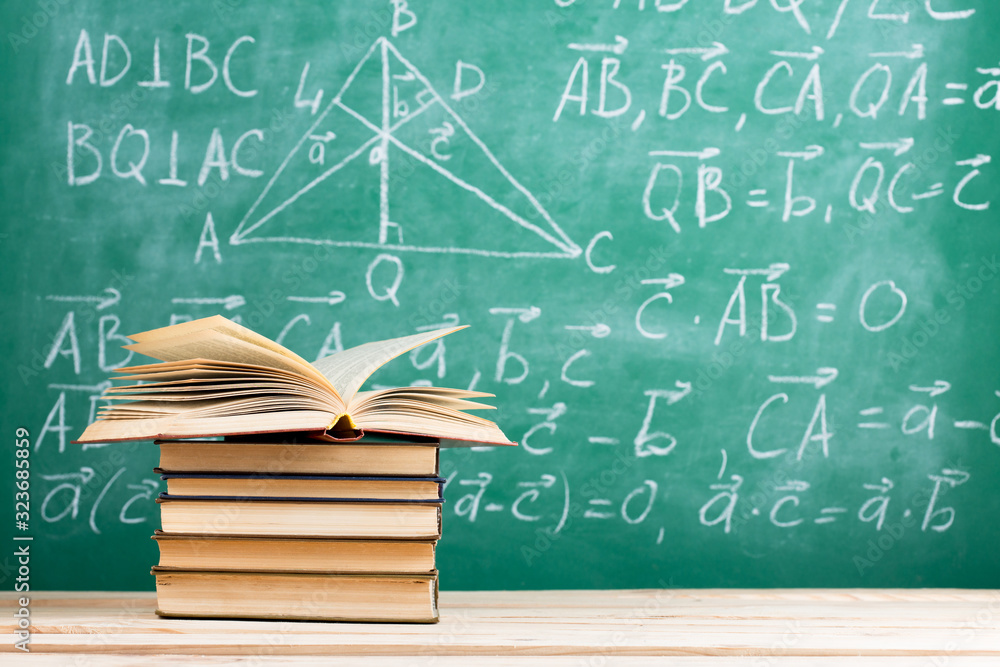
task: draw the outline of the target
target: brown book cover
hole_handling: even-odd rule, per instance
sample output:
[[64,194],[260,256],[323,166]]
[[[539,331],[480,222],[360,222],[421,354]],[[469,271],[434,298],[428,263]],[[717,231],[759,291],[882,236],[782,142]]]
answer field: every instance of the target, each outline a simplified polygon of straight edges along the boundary
[[150,571],[156,577],[157,615],[168,617],[300,620],[324,621],[437,623],[438,619],[438,577],[436,572],[425,575],[401,575],[222,572],[170,570],[155,567]]
[[312,498],[354,500],[405,500],[442,501],[442,485],[445,480],[439,477],[394,477],[372,476],[222,474],[210,473],[167,473],[160,476],[167,484],[166,495],[170,497],[191,496],[202,497],[257,498]]
[[202,497],[175,497],[162,494],[156,501],[160,507],[162,531],[170,533],[189,533],[207,535],[302,536],[374,539],[438,539],[441,534],[441,501],[305,499],[290,498],[260,499]]
[[251,440],[162,440],[156,442],[160,451],[158,473],[219,473],[402,476],[437,476],[440,470],[438,443],[433,440],[406,440],[378,438],[357,443],[336,445],[292,436],[280,438],[259,437]]
[[429,574],[435,570],[436,540],[385,540],[333,538],[220,536],[167,533],[157,530],[152,537],[156,542],[160,553],[159,569],[264,572]]

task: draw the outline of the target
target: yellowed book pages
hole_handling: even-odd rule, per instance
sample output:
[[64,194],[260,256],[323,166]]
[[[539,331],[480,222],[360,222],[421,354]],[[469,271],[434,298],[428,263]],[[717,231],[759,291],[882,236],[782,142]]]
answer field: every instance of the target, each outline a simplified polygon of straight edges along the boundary
[[78,442],[99,442],[144,439],[162,439],[286,432],[328,432],[335,438],[354,438],[364,430],[488,444],[513,445],[497,425],[468,411],[494,408],[474,400],[491,394],[437,387],[403,387],[377,391],[358,391],[371,374],[392,359],[416,347],[464,328],[453,327],[359,345],[311,364],[284,347],[219,315],[133,335],[130,349],[162,361],[118,369],[122,379],[136,384],[112,387],[104,394],[110,405],[100,408],[97,421],[86,428]]

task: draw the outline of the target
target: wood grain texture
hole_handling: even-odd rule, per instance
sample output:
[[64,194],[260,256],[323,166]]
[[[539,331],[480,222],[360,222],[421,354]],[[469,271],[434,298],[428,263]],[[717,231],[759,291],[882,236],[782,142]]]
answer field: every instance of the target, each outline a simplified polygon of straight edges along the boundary
[[[154,664],[168,655],[213,657],[216,664],[262,663],[298,657],[296,664],[312,664],[308,656],[366,657],[373,664],[459,664],[457,656],[493,657],[491,664],[529,663],[542,656],[562,656],[564,661],[550,664],[609,664],[628,658],[623,664],[646,665],[656,656],[686,657],[682,665],[828,665],[835,658],[852,658],[851,664],[929,665],[928,656],[946,657],[949,665],[985,665],[1000,662],[1000,591],[950,590],[793,590],[678,590],[441,592],[441,622],[435,626],[376,624],[165,619],[154,615],[155,596],[151,593],[45,592],[31,594],[32,654],[91,654],[95,657],[132,656],[133,662],[112,661],[107,664]],[[2,652],[14,652],[12,615],[15,596],[2,594]]]

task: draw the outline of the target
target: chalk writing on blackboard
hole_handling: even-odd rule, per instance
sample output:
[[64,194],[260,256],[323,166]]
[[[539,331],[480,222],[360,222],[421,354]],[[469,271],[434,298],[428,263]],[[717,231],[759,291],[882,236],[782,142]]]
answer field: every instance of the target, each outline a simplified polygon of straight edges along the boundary
[[[577,257],[582,250],[571,241],[532,194],[504,166],[416,68],[384,37],[374,42],[318,118],[281,163],[232,236],[230,242],[292,242],[442,253],[461,253],[500,257]],[[556,248],[549,251],[472,247],[415,245],[408,243],[407,227],[421,222],[407,221],[405,201],[391,211],[392,184],[390,154],[412,163],[415,169],[427,167],[452,184],[476,196],[486,208],[500,214],[506,224],[512,223]],[[286,209],[357,160],[379,170],[379,212],[377,232],[360,239],[347,239],[336,225],[306,237],[279,233]],[[509,206],[513,192],[542,220],[537,225]],[[501,175],[502,191],[492,190],[472,168],[477,167]],[[359,124],[372,136],[355,144],[338,138],[345,127],[356,131]],[[367,85],[370,89],[373,82],[381,82],[377,105],[354,89]],[[457,151],[463,151],[461,174],[448,164]],[[460,60],[456,76],[459,80],[469,66]],[[422,115],[424,130],[413,129]],[[253,233],[266,225],[261,233],[271,235],[259,236]]]

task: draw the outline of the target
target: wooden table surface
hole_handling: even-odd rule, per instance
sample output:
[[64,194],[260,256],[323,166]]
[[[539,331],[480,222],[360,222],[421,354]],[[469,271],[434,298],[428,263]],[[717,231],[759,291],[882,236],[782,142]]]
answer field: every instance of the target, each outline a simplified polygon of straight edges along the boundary
[[1000,665],[1000,591],[935,590],[677,590],[441,592],[441,623],[428,625],[167,619],[154,615],[155,597],[153,593],[35,592],[30,597],[32,656],[14,650],[14,593],[0,595],[2,632],[5,636],[0,664],[11,664],[13,656],[37,664],[161,664],[167,659],[194,664],[259,664],[468,665],[476,655],[475,665],[533,664],[594,666],[664,664],[663,656],[674,656],[670,664],[712,667],[719,665],[872,665],[940,667]]

